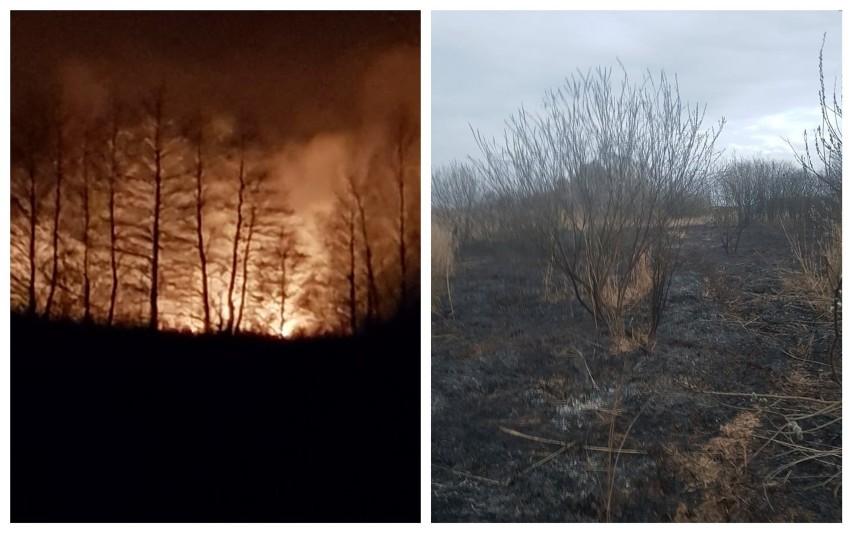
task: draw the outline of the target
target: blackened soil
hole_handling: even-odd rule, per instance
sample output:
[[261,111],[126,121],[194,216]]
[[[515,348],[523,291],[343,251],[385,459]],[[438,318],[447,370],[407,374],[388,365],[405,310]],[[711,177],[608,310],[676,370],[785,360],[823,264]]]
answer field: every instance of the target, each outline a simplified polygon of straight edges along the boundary
[[284,342],[252,337],[198,337],[53,323],[13,316],[11,324],[11,520],[18,522],[420,522],[419,320],[414,316],[379,329],[364,338]]
[[[779,225],[747,228],[736,257],[725,256],[712,224],[689,226],[678,272],[671,282],[670,301],[653,351],[636,349],[613,355],[610,340],[575,301],[545,287],[544,270],[535,251],[519,244],[473,244],[462,248],[452,287],[453,314],[432,314],[432,521],[701,521],[840,521],[841,495],[828,486],[804,490],[805,482],[764,483],[768,472],[776,466],[771,446],[755,454],[764,442],[754,436],[773,431],[748,394],[790,394],[789,376],[797,372],[822,385],[829,381],[822,366],[815,367],[785,356],[812,338],[811,358],[823,363],[832,337],[823,312],[791,303],[785,296],[784,272],[793,268],[789,243]],[[605,411],[612,408],[617,394],[619,412],[613,432],[615,445],[638,453],[622,453],[614,470],[607,466],[612,456],[599,448],[609,446],[611,417]],[[804,464],[792,477],[825,476],[825,471]],[[839,397],[839,389],[821,388],[808,394]],[[609,470],[614,471],[612,498],[607,498]],[[708,394],[713,391],[743,393],[743,397]],[[829,437],[839,439],[839,425]],[[551,439],[544,443],[527,437]]]

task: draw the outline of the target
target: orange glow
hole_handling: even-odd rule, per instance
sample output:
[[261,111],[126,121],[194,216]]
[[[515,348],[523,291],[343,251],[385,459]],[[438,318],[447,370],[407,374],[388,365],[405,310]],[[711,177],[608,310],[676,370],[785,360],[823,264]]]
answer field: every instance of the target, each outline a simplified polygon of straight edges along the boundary
[[282,327],[280,333],[282,337],[286,338],[290,338],[294,336],[298,333],[300,329],[304,328],[305,324],[299,319],[295,318],[291,318],[286,321]]

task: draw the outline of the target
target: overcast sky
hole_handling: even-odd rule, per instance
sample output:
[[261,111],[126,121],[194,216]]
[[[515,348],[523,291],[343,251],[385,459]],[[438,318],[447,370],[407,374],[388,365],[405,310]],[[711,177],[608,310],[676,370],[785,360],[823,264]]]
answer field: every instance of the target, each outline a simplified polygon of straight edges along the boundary
[[546,90],[559,86],[570,73],[600,66],[613,67],[615,76],[620,58],[632,79],[639,79],[646,69],[678,76],[682,100],[708,105],[704,126],[715,125],[722,116],[727,122],[716,147],[736,150],[741,155],[762,152],[773,156],[790,158],[790,150],[781,136],[801,144],[803,130],[819,125],[818,88],[818,60],[823,33],[827,33],[823,60],[828,90],[836,82],[839,94],[841,73],[841,12],[432,12],[432,165],[480,155],[470,130],[470,125],[488,137],[502,137],[505,119],[523,104],[528,110],[538,109]]

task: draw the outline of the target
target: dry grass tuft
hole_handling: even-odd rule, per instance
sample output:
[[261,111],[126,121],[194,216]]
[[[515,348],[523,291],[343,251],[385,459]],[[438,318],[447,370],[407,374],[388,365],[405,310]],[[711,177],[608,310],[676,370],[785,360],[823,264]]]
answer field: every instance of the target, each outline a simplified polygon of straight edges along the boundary
[[680,522],[723,522],[731,519],[729,506],[731,501],[741,501],[738,494],[743,487],[743,477],[746,473],[749,455],[749,448],[755,432],[762,424],[758,415],[755,411],[742,411],[733,420],[720,427],[720,435],[711,439],[696,452],[682,452],[672,448],[668,449],[672,462],[680,472],[687,489],[692,491],[713,488],[715,490],[704,490],[699,504],[694,508],[690,509],[682,502],[678,508],[674,520]]
[[457,241],[449,229],[432,219],[431,224],[431,261],[432,281],[431,298],[433,311],[444,308],[444,299],[452,315],[452,293],[450,281],[455,265],[455,257],[458,245]]
[[682,452],[675,450],[671,452],[672,459],[683,473],[687,488],[691,490],[708,487],[716,483],[723,483],[731,480],[733,473],[740,473],[745,466],[747,458],[747,451],[755,429],[760,426],[760,419],[754,411],[742,411],[734,419],[720,428],[720,435],[711,439],[696,452]]
[[626,298],[628,305],[632,306],[645,299],[652,287],[653,279],[651,264],[650,254],[645,251],[639,258],[636,266],[631,275],[629,284],[626,293]]
[[782,272],[785,289],[791,298],[807,305],[812,309],[824,312],[831,307],[842,271],[842,230],[837,222],[824,221],[821,228],[805,226],[794,231],[785,227],[784,230],[790,245],[796,267]]

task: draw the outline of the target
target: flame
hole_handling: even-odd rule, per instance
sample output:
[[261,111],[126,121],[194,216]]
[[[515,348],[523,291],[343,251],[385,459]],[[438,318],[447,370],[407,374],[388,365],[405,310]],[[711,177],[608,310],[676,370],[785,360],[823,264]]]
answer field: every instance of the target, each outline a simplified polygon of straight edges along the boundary
[[303,321],[297,318],[289,318],[283,325],[280,332],[280,335],[285,338],[291,338],[302,329],[305,325]]

